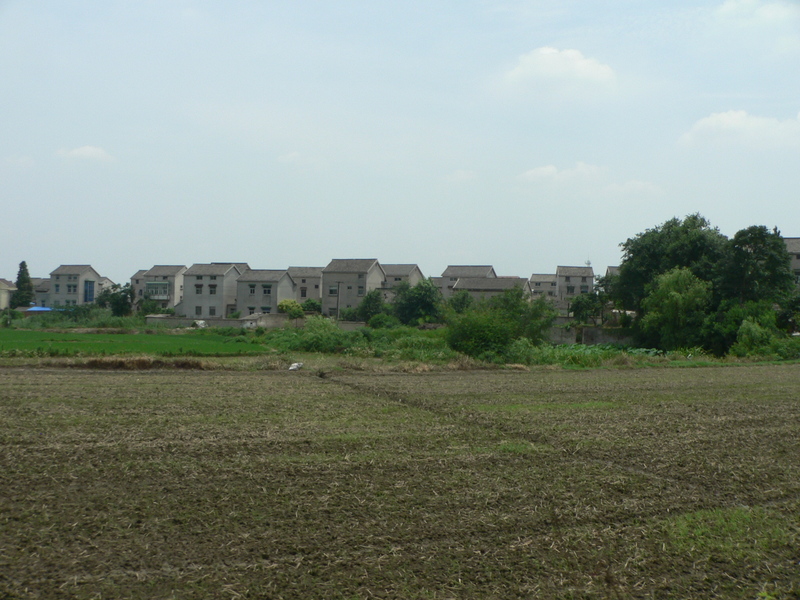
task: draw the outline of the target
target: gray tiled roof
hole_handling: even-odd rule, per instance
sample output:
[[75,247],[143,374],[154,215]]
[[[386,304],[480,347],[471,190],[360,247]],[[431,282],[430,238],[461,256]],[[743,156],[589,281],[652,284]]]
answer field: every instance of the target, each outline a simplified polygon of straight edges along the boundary
[[89,270],[95,270],[89,265],[61,265],[55,270],[50,275],[73,274],[80,274],[85,272]]
[[493,267],[490,265],[449,265],[442,274],[442,277],[459,277],[478,278],[482,277],[487,278],[496,276]]
[[378,263],[377,259],[333,259],[323,270],[323,272],[352,273],[367,273],[372,267]]
[[549,283],[557,281],[557,275],[553,274],[531,274],[529,281],[533,283],[539,282],[540,283]]
[[381,264],[387,277],[392,277],[409,276],[414,270],[419,268],[417,264]]
[[34,287],[34,292],[44,293],[49,292],[51,288],[51,280],[48,278],[31,278],[32,283]]
[[608,266],[606,272],[606,276],[615,276],[619,275],[620,271],[620,267],[618,266]]
[[473,278],[459,278],[453,287],[454,291],[460,290],[483,291],[500,291],[514,288],[515,287],[524,287],[527,280],[523,278],[517,277],[490,278],[484,277],[475,277]]
[[179,274],[181,270],[185,270],[186,269],[185,265],[156,265],[146,271],[145,276],[151,277],[156,276],[160,277],[167,276],[174,276]]
[[316,277],[318,278],[322,276],[323,267],[293,267],[289,266],[288,271],[289,275],[294,279],[301,278],[312,278]]
[[572,276],[593,277],[594,275],[593,268],[589,266],[577,267],[579,266],[557,266],[557,276]]
[[251,269],[244,272],[238,279],[239,282],[277,282],[287,274],[287,270],[253,270]]
[[144,277],[148,270],[140,269],[131,277],[131,279],[142,278]]
[[232,269],[236,269],[234,263],[212,263],[210,264],[193,264],[184,274],[185,276],[204,275],[215,275],[220,276],[225,274]]
[[0,283],[8,288],[12,288],[16,289],[14,284],[13,282],[3,278],[0,278]]

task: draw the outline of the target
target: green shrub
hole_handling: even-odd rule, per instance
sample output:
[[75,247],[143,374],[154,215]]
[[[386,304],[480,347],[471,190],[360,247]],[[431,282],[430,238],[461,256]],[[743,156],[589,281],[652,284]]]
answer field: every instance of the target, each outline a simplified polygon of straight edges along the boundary
[[375,315],[369,319],[368,324],[369,327],[375,329],[388,329],[398,327],[401,325],[400,320],[395,316],[384,313],[380,313]]
[[490,360],[495,360],[499,356],[505,354],[512,341],[516,326],[513,322],[501,315],[499,311],[487,310],[477,310],[466,312],[452,317],[447,329],[447,342],[452,349],[472,357]]

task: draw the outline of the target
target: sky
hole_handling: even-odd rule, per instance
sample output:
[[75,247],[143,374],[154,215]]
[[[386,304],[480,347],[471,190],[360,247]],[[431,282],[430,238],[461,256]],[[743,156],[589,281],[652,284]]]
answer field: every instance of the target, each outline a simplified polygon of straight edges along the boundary
[[121,283],[156,264],[244,262],[257,269],[326,265],[332,258],[376,258],[383,263],[418,263],[425,276],[438,276],[450,264],[491,264],[499,275],[554,273],[557,265],[592,265],[597,275],[620,262],[620,243],[671,218],[700,213],[727,236],[751,225],[777,226],[786,237],[800,237],[800,0],[633,1],[509,0],[372,1],[140,0],[0,0],[0,277],[15,281],[19,263],[26,260],[31,276],[45,277],[61,264],[90,264],[101,274]]

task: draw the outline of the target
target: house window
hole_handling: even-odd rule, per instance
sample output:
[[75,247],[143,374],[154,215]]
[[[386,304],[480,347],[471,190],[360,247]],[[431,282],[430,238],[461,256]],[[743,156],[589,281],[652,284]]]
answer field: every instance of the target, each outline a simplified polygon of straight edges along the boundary
[[196,280],[203,280],[203,276],[201,275],[197,275],[196,278]]
[[202,284],[196,284],[195,287],[196,295],[201,295],[203,286]]
[[319,284],[315,284],[315,289],[319,289]]
[[256,285],[254,284],[249,284],[249,295],[255,295]]
[[54,284],[54,289],[55,293],[59,293],[60,291],[60,284]]
[[583,294],[585,294],[589,292],[589,290],[588,286],[582,286],[584,285],[580,286],[580,292]]
[[301,283],[306,283],[306,279],[301,279]]
[[587,278],[585,277],[581,277],[581,283],[585,283],[587,282]]
[[565,276],[565,282],[569,283],[571,279],[570,276]]
[[365,274],[361,273],[357,275],[359,280],[363,280],[365,276],[363,275]]
[[395,276],[394,281],[402,281],[402,277],[396,277]]
[[67,293],[70,294],[76,294],[77,292],[77,284],[67,284]]
[[553,296],[555,295],[554,292],[550,291],[548,291],[548,296],[554,297]]
[[143,295],[143,290],[141,289],[138,290],[138,294],[141,298]]
[[365,288],[363,285],[359,285],[358,288],[358,296],[363,296],[365,292]]
[[307,289],[306,287],[302,287],[300,290],[300,297],[302,298],[306,298],[307,296]]
[[347,288],[347,290],[352,290],[352,286],[348,285]]
[[261,312],[265,314],[269,314],[271,310],[271,307],[267,306],[262,306],[261,308]]
[[338,287],[334,285],[333,286],[329,286],[329,295],[333,296],[337,295],[338,291]]
[[534,285],[536,287],[540,287],[541,285],[541,283],[539,282],[535,282]]
[[215,316],[216,312],[216,310],[214,306],[210,306],[212,307],[209,307],[209,315],[211,316]]
[[60,276],[58,275],[56,275],[55,279],[58,280],[60,279]]
[[267,296],[267,295],[271,295],[271,285],[264,285],[262,291],[262,295]]
[[135,281],[135,285],[136,284],[138,285],[140,282],[139,278],[138,280],[137,278]]
[[217,276],[212,275],[211,277],[210,275],[210,280],[216,280],[217,278]]
[[202,307],[200,306],[196,306],[195,309],[195,315],[198,316],[202,316]]
[[211,285],[210,283],[209,288],[209,293],[210,295],[214,295],[216,294],[217,286],[215,285]]
[[168,276],[162,276],[162,281],[168,281]]
[[556,285],[556,282],[551,282],[551,287],[556,287],[557,283]]
[[574,294],[575,292],[575,287],[573,286],[567,286],[567,294]]
[[255,307],[251,306],[249,307],[248,308],[249,314],[252,315],[255,313]]

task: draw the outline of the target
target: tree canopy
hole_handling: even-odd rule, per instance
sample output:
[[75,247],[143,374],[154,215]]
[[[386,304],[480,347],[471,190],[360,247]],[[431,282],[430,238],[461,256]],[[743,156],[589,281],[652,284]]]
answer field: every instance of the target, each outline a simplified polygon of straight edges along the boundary
[[34,288],[29,274],[26,262],[22,261],[19,265],[18,273],[15,284],[16,289],[12,294],[10,301],[10,308],[24,307],[26,308],[34,302],[35,298]]

